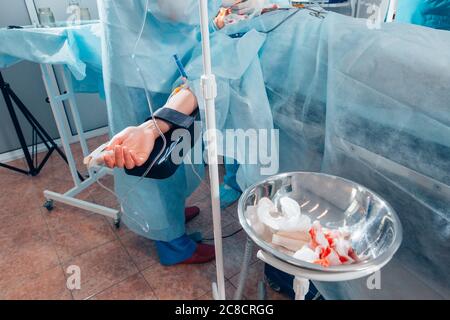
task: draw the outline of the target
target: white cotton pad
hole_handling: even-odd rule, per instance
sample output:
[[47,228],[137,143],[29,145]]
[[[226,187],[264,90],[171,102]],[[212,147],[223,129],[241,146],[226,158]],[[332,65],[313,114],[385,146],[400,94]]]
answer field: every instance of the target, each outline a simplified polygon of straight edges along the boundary
[[280,230],[280,225],[283,221],[283,217],[281,216],[273,202],[269,198],[263,197],[265,198],[260,199],[257,206],[257,213],[259,220],[267,226],[275,230]]
[[106,147],[110,144],[108,143],[104,143],[106,144],[101,145],[88,156],[84,158],[83,162],[87,167],[88,168],[93,168],[98,167],[104,165],[103,157],[105,153],[110,152],[112,151],[105,151]]
[[301,209],[298,203],[294,200],[288,197],[283,197],[280,199],[280,203],[283,215],[283,221],[280,225],[280,228],[277,230],[284,231],[293,232],[297,231],[302,232],[307,232],[311,227],[311,221],[309,217],[301,214]]
[[306,242],[309,242],[311,239],[311,237],[309,233],[309,229],[308,231],[296,231],[292,232],[288,231],[279,231],[276,233],[280,236],[292,239],[299,240]]
[[295,252],[301,249],[304,245],[308,243],[308,241],[307,241],[296,239],[285,237],[278,234],[273,234],[272,239],[272,243],[276,245],[281,246],[291,251]]
[[296,217],[286,219],[282,225],[281,225],[279,230],[281,231],[292,232],[308,232],[311,227],[311,222],[310,218],[305,215],[301,215]]
[[319,254],[305,245],[293,255],[294,258],[300,260],[312,263],[317,260],[319,259]]
[[290,232],[301,231],[309,231],[311,224],[310,218],[304,215],[301,215],[300,207],[296,201],[286,197],[280,198],[280,202],[282,209],[280,213],[274,203],[268,198],[263,198],[259,200],[257,207],[257,213],[259,220],[267,226],[276,231],[286,231]]
[[297,217],[301,215],[301,209],[298,203],[294,200],[288,197],[281,197],[279,201],[280,203],[283,215],[288,218]]

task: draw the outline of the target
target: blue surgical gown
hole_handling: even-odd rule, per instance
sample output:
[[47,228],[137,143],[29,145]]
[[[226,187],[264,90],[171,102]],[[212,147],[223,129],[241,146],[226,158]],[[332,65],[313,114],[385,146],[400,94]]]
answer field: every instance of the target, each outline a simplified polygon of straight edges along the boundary
[[450,0],[398,0],[398,7],[396,13],[396,22],[402,22],[411,23],[444,30],[450,30]]

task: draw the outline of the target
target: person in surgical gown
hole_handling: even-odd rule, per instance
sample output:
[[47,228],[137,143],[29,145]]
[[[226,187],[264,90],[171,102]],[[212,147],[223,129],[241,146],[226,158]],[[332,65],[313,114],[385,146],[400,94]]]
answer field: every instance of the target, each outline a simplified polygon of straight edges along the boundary
[[[201,74],[199,17],[197,1],[168,1],[143,0],[139,1],[101,1],[99,9],[104,29],[103,58],[103,72],[111,133],[115,135],[127,127],[143,123],[150,115],[144,89],[151,93],[151,107],[155,110],[163,106],[179,77],[172,56],[176,53],[187,66],[189,76],[193,81],[191,89],[199,93],[198,80]],[[157,248],[161,263],[168,265],[189,261],[193,257],[200,255],[194,262],[204,262],[214,257],[211,246],[196,243],[186,235],[184,214],[185,200],[198,185],[202,170],[193,166],[181,166],[172,177],[164,180],[142,180],[128,176],[120,169],[115,172],[116,191],[122,203],[123,221],[131,229],[137,233],[157,241]],[[238,41],[231,40],[226,34],[215,33],[212,38],[213,55],[224,49],[229,53],[229,57],[217,64],[221,69],[216,74],[224,79],[219,90],[224,108],[219,118],[221,128],[273,128],[267,98],[258,107],[260,116],[244,123],[237,118],[227,119],[226,114],[238,115],[237,108],[246,118],[255,113],[255,105],[250,105],[245,101],[229,101],[230,80],[248,79],[238,88],[254,101],[264,89],[261,71],[257,57],[257,53],[265,37],[256,32]],[[250,178],[248,183],[259,180],[258,166],[247,166],[245,171]],[[222,2],[218,0],[209,2],[210,16],[214,18]],[[145,23],[141,40],[138,39],[145,18]],[[213,33],[216,29],[212,20],[210,27]],[[141,69],[144,79],[137,73],[137,68]],[[240,57],[240,64],[236,65],[235,57]],[[255,83],[247,80],[256,75]],[[253,90],[256,83],[260,90]]]
[[396,13],[396,22],[403,22],[426,26],[428,27],[446,30],[450,30],[450,0],[398,0],[398,7]]
[[[449,191],[450,187],[450,117],[448,111],[450,96],[450,73],[446,72],[450,58],[450,33],[411,25],[385,24],[375,28],[365,21],[331,13],[295,9],[272,12],[218,30],[212,22],[210,26],[213,69],[218,85],[216,107],[217,129],[279,129],[279,143],[270,147],[279,149],[279,172],[308,170],[325,172],[349,178],[374,190],[390,202],[400,216],[404,229],[403,245],[395,257],[382,271],[381,290],[368,290],[365,279],[341,283],[317,283],[325,298],[415,298],[420,297],[449,298],[450,277],[446,268],[450,263]],[[202,67],[197,1],[150,1],[143,35],[135,54],[145,79],[143,84],[131,58],[144,16],[147,1],[101,1],[100,11],[105,34],[103,48],[104,80],[112,135],[127,127],[139,125],[150,116],[143,88],[150,92],[154,109],[161,107],[180,78],[171,56],[177,53],[185,65],[194,95],[201,97],[200,82]],[[132,230],[159,242],[159,252],[169,253],[169,264],[182,262],[195,248],[184,251],[183,246],[170,245],[176,239],[186,239],[183,212],[186,198],[199,182],[190,165],[184,165],[169,179],[157,181],[147,179],[130,195],[124,221]],[[263,177],[261,165],[247,164],[245,160],[245,145],[239,145],[237,154],[222,153],[240,163],[236,178],[242,190]],[[124,195],[136,182],[136,178],[128,177],[120,170],[116,170],[116,192]],[[221,4],[218,0],[209,2],[211,21]],[[204,120],[204,106],[199,97],[199,109]]]

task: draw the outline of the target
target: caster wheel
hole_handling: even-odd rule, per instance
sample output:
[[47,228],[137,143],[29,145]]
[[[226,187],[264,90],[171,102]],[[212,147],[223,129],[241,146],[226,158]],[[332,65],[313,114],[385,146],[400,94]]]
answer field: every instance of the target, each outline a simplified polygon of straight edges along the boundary
[[121,225],[121,220],[120,219],[116,219],[114,222],[114,225],[116,229],[119,229]]
[[44,203],[43,207],[47,209],[48,211],[52,211],[54,208],[54,204],[53,200],[48,200]]

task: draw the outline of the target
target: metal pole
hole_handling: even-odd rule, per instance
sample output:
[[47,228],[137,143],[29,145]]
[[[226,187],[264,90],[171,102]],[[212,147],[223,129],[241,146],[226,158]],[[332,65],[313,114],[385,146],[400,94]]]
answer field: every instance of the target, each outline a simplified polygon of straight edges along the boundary
[[225,300],[225,286],[223,260],[221,220],[219,189],[218,159],[217,146],[215,107],[215,98],[217,95],[217,88],[215,78],[212,73],[211,58],[209,35],[209,28],[208,5],[207,0],[199,0],[203,61],[204,74],[201,78],[201,82],[206,112],[205,110],[207,133],[207,144],[209,172],[211,192],[212,211],[213,219],[214,239],[216,259],[217,285],[213,283],[213,290],[214,298],[220,300]]
[[25,0],[25,2],[30,19],[32,25],[37,26],[40,24],[40,23],[36,8],[34,1],[35,0]]
[[[1,73],[0,74],[0,89],[4,98],[8,111],[16,132],[28,166],[29,168],[29,173],[23,170],[19,170],[13,169],[13,170],[24,173],[29,174],[35,175],[35,171],[36,169],[33,162],[20,124],[12,103],[10,93],[10,89],[9,84],[5,82]],[[11,167],[8,168],[11,169]]]

